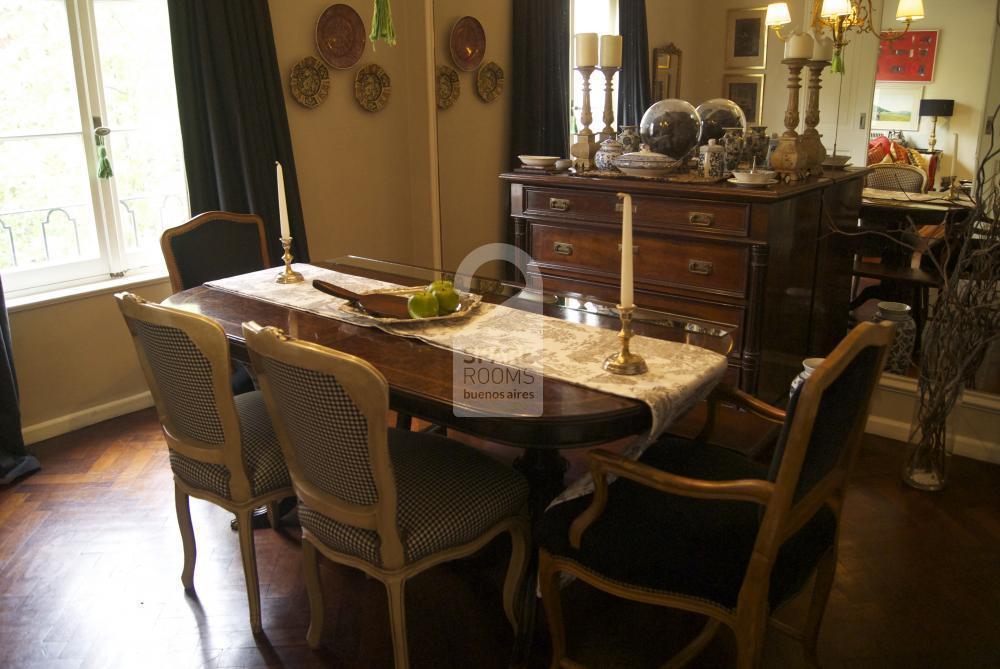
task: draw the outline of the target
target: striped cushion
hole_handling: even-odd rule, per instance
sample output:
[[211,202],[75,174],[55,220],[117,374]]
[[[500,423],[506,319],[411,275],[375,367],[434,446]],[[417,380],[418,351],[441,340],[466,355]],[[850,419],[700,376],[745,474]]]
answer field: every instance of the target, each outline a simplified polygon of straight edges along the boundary
[[[291,485],[288,472],[260,390],[234,396],[241,431],[243,458],[251,486],[251,496],[259,496]],[[231,497],[229,485],[229,471],[222,465],[203,463],[171,450],[170,455],[171,466],[176,476],[193,487],[208,491],[227,499]]]
[[[414,562],[433,553],[471,541],[504,518],[515,514],[527,503],[528,485],[520,474],[475,449],[439,436],[390,429],[389,446],[397,488],[398,504],[397,518],[407,563]],[[362,558],[376,565],[381,565],[377,533],[336,522],[300,504],[300,520],[303,526],[332,549]]]

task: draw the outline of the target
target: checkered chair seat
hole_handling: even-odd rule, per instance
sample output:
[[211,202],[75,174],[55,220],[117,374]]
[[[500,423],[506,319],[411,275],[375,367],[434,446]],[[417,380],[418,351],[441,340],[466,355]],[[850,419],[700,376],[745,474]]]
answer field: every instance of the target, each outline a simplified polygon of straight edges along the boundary
[[[516,514],[527,502],[528,484],[520,474],[475,449],[436,435],[389,429],[389,447],[397,489],[398,501],[397,518],[407,563],[411,563],[436,552],[472,541],[505,517]],[[380,549],[377,533],[340,523],[300,504],[299,515],[302,526],[332,549],[361,558],[381,567]]]
[[[242,451],[253,497],[278,489],[291,486],[290,479],[278,441],[273,429],[265,402],[259,390],[234,396],[242,437]],[[202,463],[170,449],[169,455],[171,467],[175,475],[190,486],[213,493],[225,499],[230,499],[229,472],[224,465]]]

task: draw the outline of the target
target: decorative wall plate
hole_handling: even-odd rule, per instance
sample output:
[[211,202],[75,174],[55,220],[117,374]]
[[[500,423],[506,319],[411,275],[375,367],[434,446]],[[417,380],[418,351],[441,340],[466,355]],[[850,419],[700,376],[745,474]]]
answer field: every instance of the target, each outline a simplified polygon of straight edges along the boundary
[[378,111],[385,107],[389,98],[391,90],[391,81],[389,76],[383,68],[376,64],[369,64],[359,69],[355,78],[355,97],[359,104],[365,109],[372,112]]
[[504,87],[504,72],[497,63],[490,61],[478,69],[476,76],[476,87],[477,93],[482,100],[488,103],[493,101],[500,96]]
[[463,71],[473,71],[479,66],[485,54],[486,44],[486,38],[484,29],[478,20],[471,16],[465,16],[458,20],[453,27],[450,37],[449,44],[451,56],[457,67]]
[[437,70],[436,95],[437,106],[442,109],[446,109],[451,107],[459,97],[460,93],[460,83],[456,70],[446,65],[440,65]]
[[293,98],[308,109],[316,108],[326,100],[330,86],[328,69],[326,65],[318,59],[312,56],[307,56],[293,66],[290,78],[290,87]]
[[366,35],[362,19],[353,8],[345,4],[334,4],[326,8],[318,20],[316,26],[316,46],[323,59],[330,65],[338,69],[349,69],[359,61],[365,49]]

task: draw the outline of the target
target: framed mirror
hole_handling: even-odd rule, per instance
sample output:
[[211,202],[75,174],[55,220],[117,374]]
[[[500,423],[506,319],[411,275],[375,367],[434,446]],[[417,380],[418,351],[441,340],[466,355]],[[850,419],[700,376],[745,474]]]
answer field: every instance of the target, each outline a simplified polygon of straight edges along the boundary
[[652,101],[654,102],[664,99],[680,97],[680,86],[682,51],[671,42],[665,46],[652,49]]

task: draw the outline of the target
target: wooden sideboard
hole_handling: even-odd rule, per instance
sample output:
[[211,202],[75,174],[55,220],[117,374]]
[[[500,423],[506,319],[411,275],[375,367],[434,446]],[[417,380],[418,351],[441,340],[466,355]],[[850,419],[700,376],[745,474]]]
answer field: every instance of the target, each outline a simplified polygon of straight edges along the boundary
[[866,169],[838,171],[795,184],[782,184],[764,189],[749,189],[727,184],[695,185],[558,175],[507,173],[500,176],[510,187],[510,242],[530,254],[546,287],[616,300],[619,285],[621,205],[616,193],[626,191],[633,195],[636,304],[727,327],[734,331],[728,380],[771,402],[783,396],[805,357],[826,355],[847,332],[853,254],[851,238],[835,233],[832,228],[856,229]]

